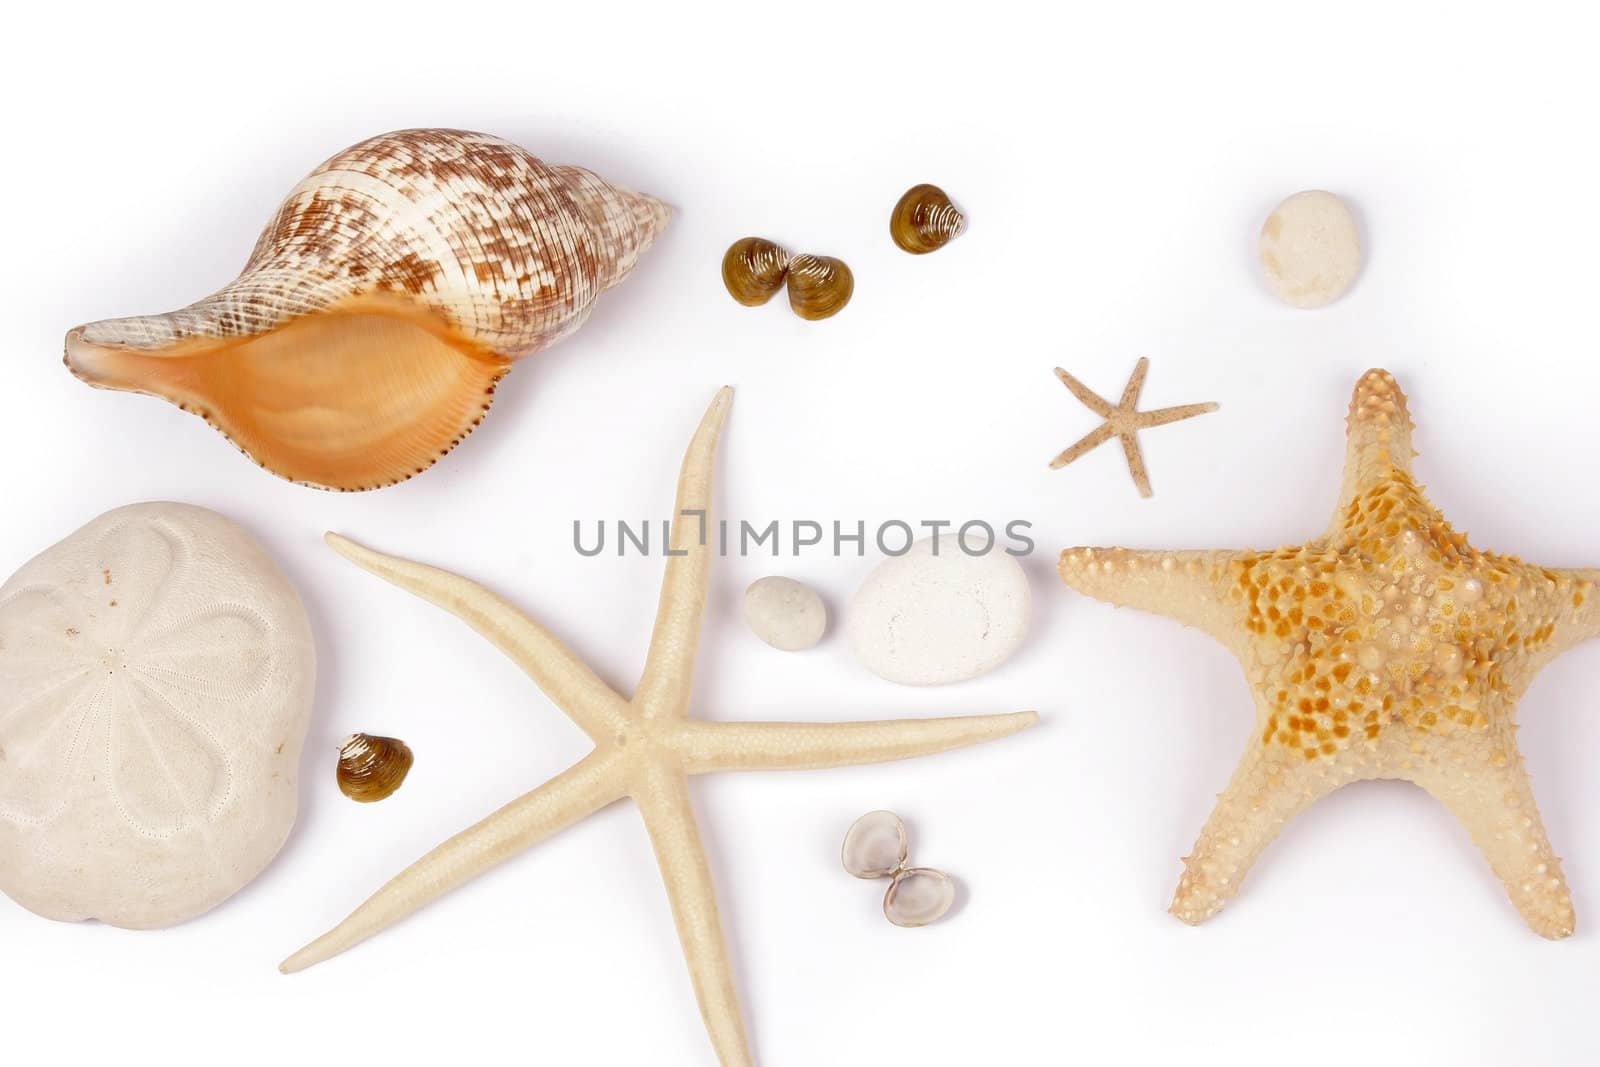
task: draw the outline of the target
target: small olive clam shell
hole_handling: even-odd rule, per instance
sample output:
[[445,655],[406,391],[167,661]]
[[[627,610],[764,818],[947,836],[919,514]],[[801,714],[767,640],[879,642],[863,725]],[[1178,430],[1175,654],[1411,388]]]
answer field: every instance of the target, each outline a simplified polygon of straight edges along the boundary
[[857,878],[875,879],[893,876],[905,863],[908,852],[907,834],[903,822],[892,812],[881,810],[867,813],[856,820],[846,833],[842,851],[842,861],[846,871]]
[[746,237],[734,242],[725,253],[722,263],[722,278],[729,293],[740,305],[757,306],[767,303],[783,287],[790,264],[790,253],[774,242],[760,237]]
[[953,880],[943,872],[930,868],[908,868],[897,873],[885,896],[883,906],[885,916],[895,925],[903,927],[920,927],[936,921],[944,916],[955,902],[955,888]]
[[412,750],[402,741],[396,738],[358,733],[349,736],[340,745],[337,773],[338,788],[350,799],[363,803],[376,802],[389,797],[401,786],[414,762]]
[[924,254],[937,250],[962,233],[965,226],[965,218],[942,189],[932,184],[919,184],[906,192],[895,205],[890,218],[890,233],[896,245],[908,253]]
[[834,257],[800,254],[790,260],[787,279],[790,304],[795,313],[805,319],[814,321],[830,317],[844,308],[853,294],[853,274],[844,262]]

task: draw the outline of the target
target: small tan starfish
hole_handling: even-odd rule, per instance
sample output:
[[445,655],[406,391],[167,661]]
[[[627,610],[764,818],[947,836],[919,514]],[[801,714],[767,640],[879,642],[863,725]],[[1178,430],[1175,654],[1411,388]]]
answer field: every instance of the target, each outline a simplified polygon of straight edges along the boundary
[[458,616],[512,659],[596,744],[593,752],[565,772],[448,841],[393,879],[334,929],[300,950],[279,967],[286,973],[297,972],[349,949],[467,881],[619,799],[634,799],[649,831],[711,1041],[724,1067],[745,1067],[752,1063],[708,864],[690,801],[687,777],[708,772],[824,768],[912,758],[1006,736],[1035,724],[1037,713],[912,720],[835,723],[699,722],[687,717],[712,552],[707,542],[713,464],[732,389],[719,391],[691,441],[680,475],[675,516],[701,514],[701,522],[673,521],[669,557],[650,649],[639,686],[631,701],[612,689],[543,627],[482,586],[442,570],[380,554],[329,533],[327,543],[356,564]]
[[1528,924],[1545,938],[1565,938],[1575,929],[1572,901],[1540,818],[1515,738],[1515,705],[1536,673],[1564,650],[1600,634],[1594,589],[1600,570],[1551,570],[1478,549],[1453,530],[1412,478],[1411,424],[1404,396],[1389,373],[1372,369],[1358,381],[1351,404],[1343,485],[1330,529],[1315,541],[1272,551],[1142,551],[1078,548],[1063,552],[1058,569],[1068,585],[1099,599],[1163,614],[1208,632],[1235,653],[1254,692],[1257,722],[1241,764],[1202,831],[1179,885],[1171,912],[1195,924],[1219,911],[1281,828],[1320,797],[1354,780],[1409,779],[1437,798],[1465,824]]
[[1153,492],[1136,434],[1141,430],[1163,425],[1218,410],[1217,403],[1203,403],[1139,412],[1136,407],[1148,367],[1148,358],[1140,358],[1118,404],[1114,406],[1093,392],[1062,368],[1055,368],[1055,374],[1083,404],[1107,421],[1051,460],[1050,469],[1060,469],[1115,436],[1120,439],[1132,477],[1142,497],[1149,498]]

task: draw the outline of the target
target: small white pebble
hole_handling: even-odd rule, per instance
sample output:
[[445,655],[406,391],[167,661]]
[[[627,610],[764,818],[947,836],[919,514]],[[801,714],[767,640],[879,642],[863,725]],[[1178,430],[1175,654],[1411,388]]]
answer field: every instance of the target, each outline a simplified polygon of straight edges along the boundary
[[1362,253],[1357,225],[1347,205],[1333,193],[1315,190],[1296,193],[1277,206],[1262,227],[1259,244],[1260,261],[1267,284],[1276,295],[1292,306],[1309,309],[1326,306],[1345,294],[1361,271]]
[[762,640],[774,648],[786,651],[796,651],[812,648],[820,641],[826,629],[827,615],[824,603],[816,591],[797,581],[783,576],[770,576],[759,579],[747,588],[744,599],[744,616],[751,630]]

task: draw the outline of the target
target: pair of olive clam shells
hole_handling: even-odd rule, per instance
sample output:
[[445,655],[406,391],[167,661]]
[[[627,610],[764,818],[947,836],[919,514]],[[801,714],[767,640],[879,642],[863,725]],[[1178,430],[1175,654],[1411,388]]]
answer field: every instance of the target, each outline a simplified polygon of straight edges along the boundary
[[813,321],[828,318],[844,308],[853,294],[853,274],[843,261],[833,257],[808,254],[792,255],[774,242],[764,238],[746,237],[735,242],[724,255],[722,270],[725,286],[737,302],[745,306],[762,306],[787,284],[791,308],[799,317]]
[[860,879],[892,879],[883,901],[883,913],[890,922],[902,927],[921,927],[943,918],[955,901],[955,884],[949,876],[933,868],[908,866],[908,838],[903,821],[893,812],[879,810],[862,815],[847,831],[842,850],[842,862],[847,872]]

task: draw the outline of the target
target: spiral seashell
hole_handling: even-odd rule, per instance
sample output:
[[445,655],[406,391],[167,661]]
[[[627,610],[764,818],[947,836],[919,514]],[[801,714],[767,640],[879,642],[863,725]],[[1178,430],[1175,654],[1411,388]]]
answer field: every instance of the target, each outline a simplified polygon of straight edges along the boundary
[[199,414],[265,468],[296,482],[327,489],[356,490],[384,487],[419,473],[449,451],[483,419],[500,380],[517,361],[572,333],[587,319],[600,292],[624,278],[664,228],[671,210],[659,200],[619,188],[578,167],[548,165],[515,144],[484,134],[436,128],[388,133],[357,144],[325,162],[291,191],[261,235],[241,275],[215,294],[177,312],[89,323],[67,333],[65,361],[74,374],[95,386],[158,395]]
[[821,320],[836,314],[846,306],[853,293],[853,276],[848,266],[841,260],[831,257],[803,254],[791,257],[787,279],[790,304],[796,314],[808,320]]
[[725,253],[722,264],[722,277],[728,291],[739,304],[746,306],[758,306],[766,303],[783,287],[790,260],[788,252],[774,242],[761,238],[747,237],[734,242]]
[[395,738],[358,733],[348,737],[341,743],[337,768],[337,779],[340,790],[348,797],[360,803],[376,802],[389,797],[401,786],[414,762],[413,752],[405,743]]
[[964,231],[965,219],[943,190],[932,184],[919,184],[906,192],[895,205],[890,220],[890,231],[895,244],[905,251],[914,254],[924,254],[937,250]]

